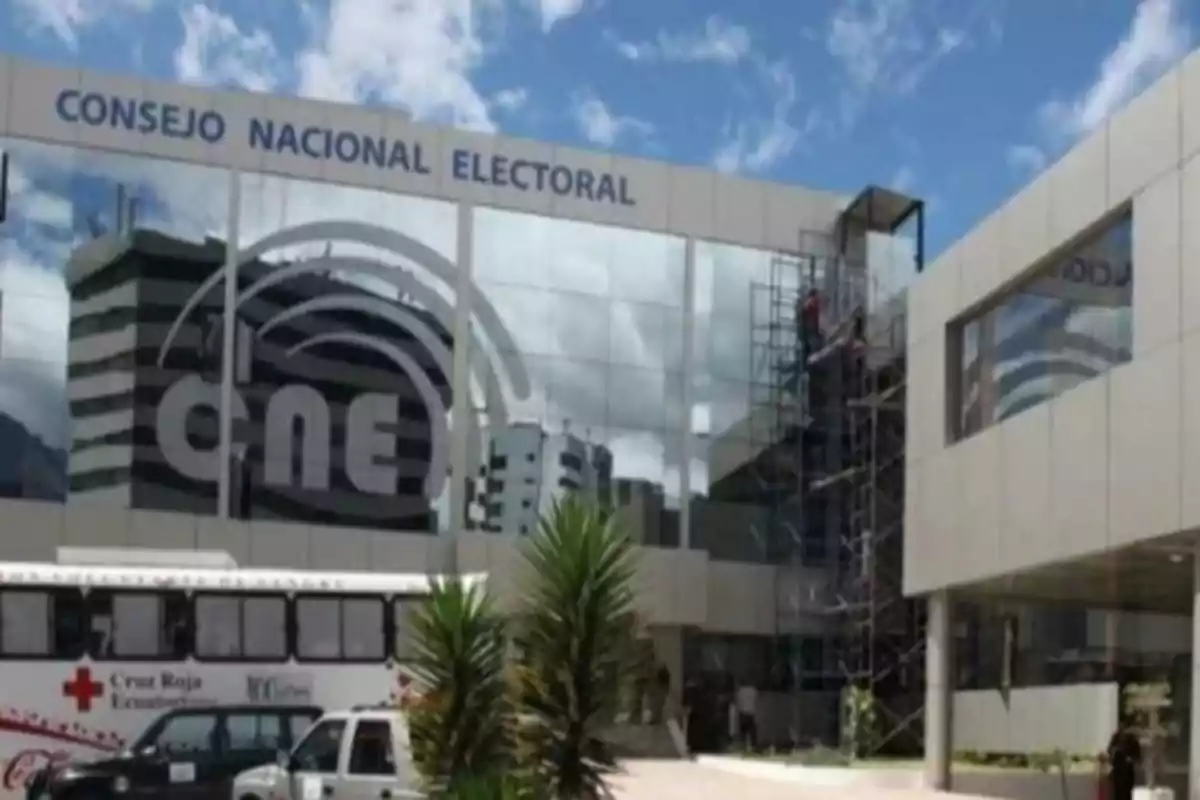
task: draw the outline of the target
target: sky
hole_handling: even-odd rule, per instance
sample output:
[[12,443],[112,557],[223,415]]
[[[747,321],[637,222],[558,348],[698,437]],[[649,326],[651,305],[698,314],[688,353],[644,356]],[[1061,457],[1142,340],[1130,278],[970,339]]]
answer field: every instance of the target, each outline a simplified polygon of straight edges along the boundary
[[850,193],[870,184],[892,186],[928,200],[928,253],[938,253],[1190,50],[1200,21],[1200,2],[1190,0],[746,0],[734,3],[702,0],[259,0],[0,0],[0,19],[16,20],[0,30],[0,51],[62,63],[208,85],[231,86],[408,109],[416,118],[688,164]]

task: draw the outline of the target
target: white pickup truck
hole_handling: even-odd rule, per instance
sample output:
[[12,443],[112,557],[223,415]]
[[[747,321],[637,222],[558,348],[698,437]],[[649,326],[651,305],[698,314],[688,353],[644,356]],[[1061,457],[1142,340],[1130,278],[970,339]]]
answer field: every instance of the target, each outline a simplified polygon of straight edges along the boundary
[[241,773],[233,783],[232,800],[405,800],[425,797],[418,789],[418,776],[412,762],[408,727],[404,715],[394,708],[371,708],[326,714],[311,726],[290,753],[281,753],[278,762]]

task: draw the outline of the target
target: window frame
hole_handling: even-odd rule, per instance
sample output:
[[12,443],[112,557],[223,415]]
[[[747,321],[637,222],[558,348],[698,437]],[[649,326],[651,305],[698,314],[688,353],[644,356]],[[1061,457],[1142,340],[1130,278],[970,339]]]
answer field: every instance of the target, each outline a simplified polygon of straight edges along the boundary
[[[370,719],[360,718],[355,721],[352,734],[347,746],[345,775],[350,778],[360,778],[372,780],[379,780],[398,777],[399,766],[396,762],[397,746],[394,728],[390,721],[383,719]],[[359,734],[366,726],[381,726],[385,730],[388,746],[387,752],[392,760],[392,770],[388,772],[367,772],[357,771],[353,768],[355,764],[355,751],[356,745],[359,740]]]
[[[187,590],[137,587],[103,587],[92,588],[86,593],[85,601],[88,638],[87,647],[87,655],[94,661],[106,663],[122,662],[161,663],[182,662],[194,657],[195,633],[194,606]],[[112,598],[119,595],[142,596],[155,596],[164,602],[172,596],[181,600],[184,610],[184,620],[187,630],[182,654],[173,652],[165,655],[148,656],[126,655],[115,653],[111,656],[103,653],[92,635],[94,631],[93,622],[96,616],[97,598],[104,597]]]
[[[268,750],[273,754],[289,748],[288,727],[290,723],[282,709],[266,706],[258,710],[251,708],[240,708],[223,709],[219,723],[222,733],[221,739],[222,751],[220,755],[227,756],[255,753]],[[260,730],[262,719],[273,718],[278,726],[277,740],[274,747],[252,748],[235,748],[230,721],[236,717],[251,717],[257,719]]]
[[[1103,370],[1060,387],[1056,380],[1048,396],[1000,417],[995,374],[998,348],[1003,342],[997,340],[997,315],[1022,295],[1044,297],[1037,289],[1048,281],[1063,280],[1059,274],[1084,259],[1093,250],[1118,237],[1127,239],[1129,304],[1112,306],[1092,305],[1075,301],[1078,308],[1122,308],[1132,316],[1136,289],[1137,268],[1132,238],[1135,223],[1132,205],[1127,203],[1113,210],[1071,239],[1024,270],[1020,280],[988,297],[968,311],[951,320],[945,327],[946,389],[944,394],[945,434],[946,444],[952,445],[965,440],[1064,394],[1079,385],[1103,376],[1133,359],[1133,342],[1130,338],[1126,360],[1112,362]],[[979,409],[978,425],[968,425],[966,399],[966,331],[972,325],[977,326],[978,338],[976,360],[980,364],[978,377]],[[1052,327],[1039,333],[1043,337],[1056,335]]]
[[[213,720],[212,732],[216,733],[218,738],[211,750],[207,752],[206,757],[210,759],[216,759],[222,757],[221,746],[225,737],[222,734],[225,723],[222,712],[212,709],[191,709],[183,708],[162,716],[136,741],[136,748],[141,749],[152,745],[156,752],[162,754],[161,738],[163,733],[174,720],[189,717],[210,716]],[[193,761],[202,761],[202,758],[192,758]],[[197,756],[201,753],[196,753],[192,756]],[[147,741],[152,738],[153,742]]]
[[[337,664],[341,663],[368,664],[388,663],[394,660],[394,622],[392,610],[392,596],[372,593],[324,593],[302,592],[292,596],[293,635],[291,651],[296,662],[308,664]],[[336,601],[338,605],[338,633],[339,653],[338,657],[309,656],[301,653],[301,629],[302,623],[300,609],[302,600],[317,600]],[[382,606],[381,633],[383,645],[380,657],[346,657],[345,622],[345,604],[347,600],[356,601],[361,600],[376,601]]]
[[[82,588],[51,585],[13,585],[0,588],[0,598],[9,593],[45,593],[48,599],[47,617],[49,652],[45,654],[7,653],[3,645],[2,633],[0,635],[0,662],[11,661],[29,662],[36,661],[77,662],[89,653],[90,611],[87,597]],[[59,599],[72,596],[77,603],[82,628],[78,642],[69,651],[60,652],[55,622]],[[0,616],[0,626],[4,623]]]
[[[294,623],[294,612],[291,600],[285,592],[234,592],[221,590],[207,591],[193,591],[190,596],[191,634],[191,656],[197,663],[236,663],[279,664],[288,662],[295,650]],[[238,600],[239,656],[226,656],[202,654],[199,649],[199,601],[206,598],[229,599]],[[245,601],[258,598],[280,600],[284,603],[283,632],[284,645],[282,654],[278,656],[245,656],[246,616],[246,608]]]
[[[294,744],[293,748],[289,753],[289,761],[296,761],[297,772],[306,772],[319,775],[338,775],[342,765],[342,756],[347,747],[347,731],[351,728],[349,720],[341,718],[316,719]],[[332,772],[316,769],[310,770],[303,767],[298,761],[300,750],[321,726],[340,726],[341,736],[339,740],[335,766]]]

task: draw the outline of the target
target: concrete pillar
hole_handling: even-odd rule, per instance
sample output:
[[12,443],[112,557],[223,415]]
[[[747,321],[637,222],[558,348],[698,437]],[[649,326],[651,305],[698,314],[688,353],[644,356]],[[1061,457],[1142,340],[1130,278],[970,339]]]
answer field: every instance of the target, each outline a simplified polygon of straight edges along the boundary
[[925,781],[928,788],[940,791],[949,790],[952,746],[951,721],[953,693],[953,683],[951,673],[951,653],[953,642],[949,594],[943,590],[931,594],[928,599],[926,641],[925,757]]
[[1200,695],[1200,648],[1196,647],[1200,639],[1200,539],[1198,539],[1193,554],[1193,598],[1192,607],[1191,680],[1189,722],[1188,785],[1188,797],[1192,800],[1200,800]]

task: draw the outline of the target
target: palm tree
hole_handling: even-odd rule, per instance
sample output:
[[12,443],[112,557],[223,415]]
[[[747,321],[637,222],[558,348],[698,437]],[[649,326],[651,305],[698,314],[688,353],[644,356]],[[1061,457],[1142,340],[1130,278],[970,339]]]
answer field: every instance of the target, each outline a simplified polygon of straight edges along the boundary
[[452,580],[434,586],[428,600],[413,611],[412,626],[416,654],[411,669],[421,693],[408,710],[414,761],[434,797],[452,792],[456,784],[502,774],[511,766],[513,716],[505,667],[505,625],[485,587]]
[[611,515],[570,496],[552,507],[524,549],[529,580],[516,621],[516,636],[521,662],[517,671],[517,699],[521,714],[518,759],[537,778],[541,797],[562,800],[590,800],[608,795],[604,777],[615,767],[612,752],[600,735],[602,728],[613,720],[620,704],[635,636],[634,594],[635,548]]

